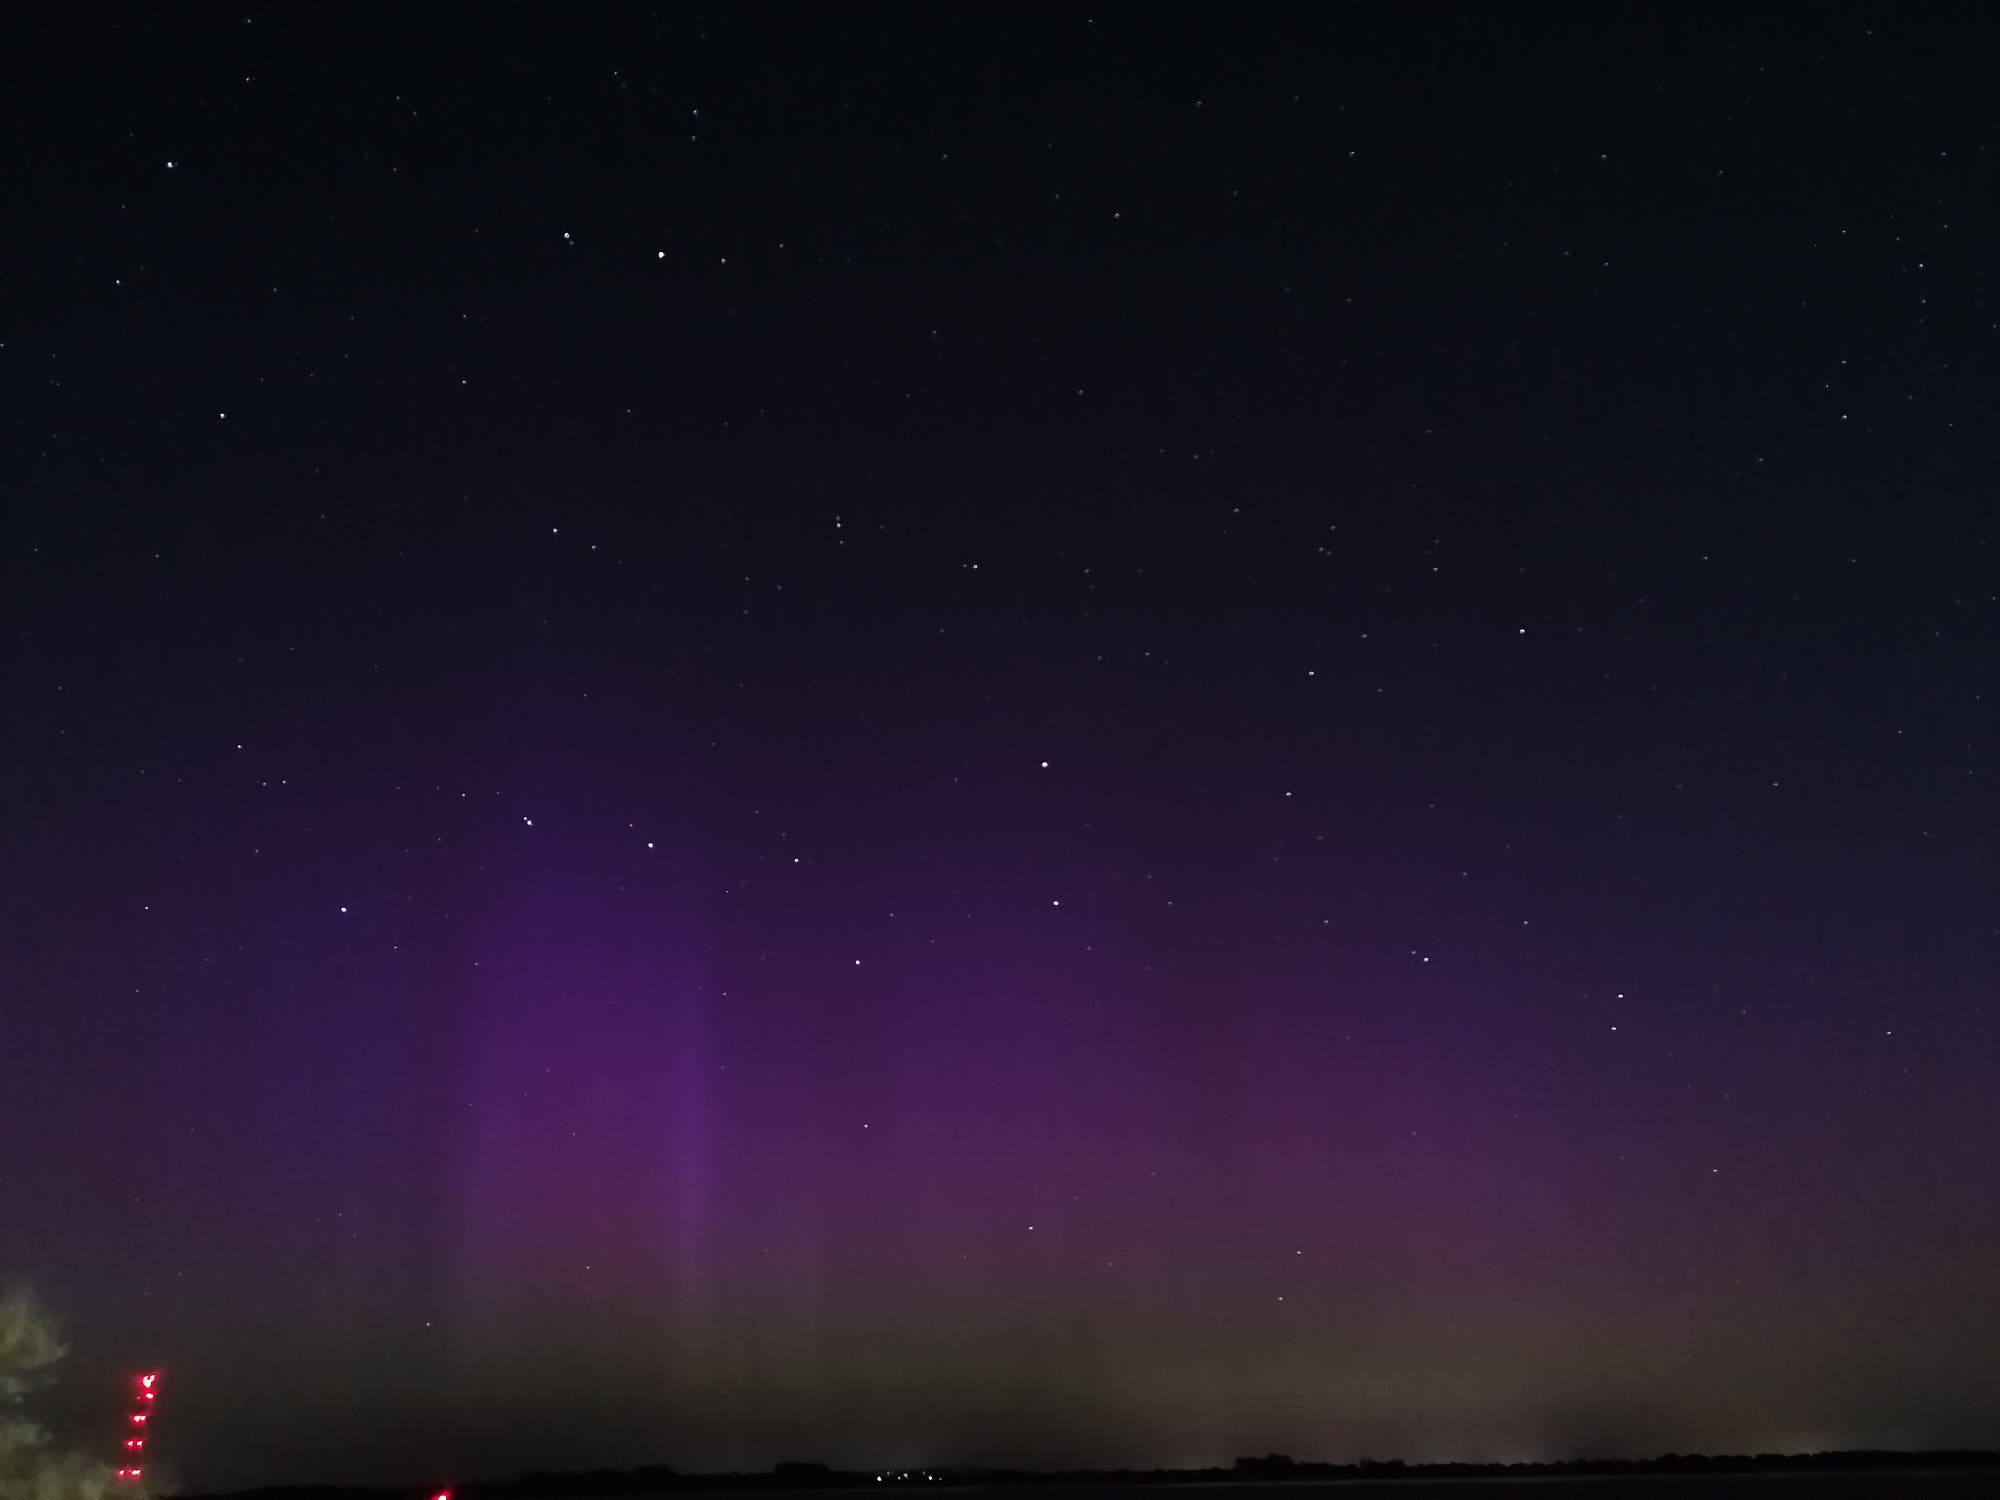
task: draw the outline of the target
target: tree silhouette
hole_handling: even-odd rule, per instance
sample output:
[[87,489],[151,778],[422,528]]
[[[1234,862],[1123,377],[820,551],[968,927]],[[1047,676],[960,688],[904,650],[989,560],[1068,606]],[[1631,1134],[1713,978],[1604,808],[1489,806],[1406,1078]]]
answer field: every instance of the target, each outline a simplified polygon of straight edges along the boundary
[[140,1500],[144,1492],[135,1482],[115,1480],[111,1465],[52,1448],[47,1432],[24,1413],[26,1399],[49,1382],[52,1368],[65,1352],[56,1324],[37,1299],[23,1287],[0,1294],[0,1500],[108,1500],[115,1488],[119,1500]]

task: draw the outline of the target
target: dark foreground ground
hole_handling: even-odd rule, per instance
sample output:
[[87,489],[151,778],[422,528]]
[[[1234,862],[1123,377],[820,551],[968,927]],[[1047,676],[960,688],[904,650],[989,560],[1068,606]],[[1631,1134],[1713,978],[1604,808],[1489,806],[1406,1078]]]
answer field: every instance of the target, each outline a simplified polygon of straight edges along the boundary
[[[1429,1479],[1359,1478],[1329,1481],[1280,1481],[1287,1500],[1360,1496],[1406,1497],[1410,1500],[1820,1500],[2000,1500],[2000,1470],[1777,1473],[1691,1476],[1648,1474],[1624,1476]],[[1273,1500],[1273,1483],[1222,1482],[1163,1485],[994,1485],[977,1487],[983,1500],[1171,1500],[1196,1488],[1205,1500]]]
[[[1649,1474],[1609,1477],[1493,1477],[1443,1480],[1376,1478],[1282,1482],[1287,1500],[1309,1500],[1312,1495],[1388,1495],[1416,1500],[1595,1500],[1816,1500],[1820,1496],[1843,1500],[2000,1500],[2000,1470],[1777,1473],[1691,1476]],[[1133,1487],[1036,1486],[1016,1492],[1010,1487],[984,1490],[992,1500],[1016,1494],[1041,1500],[1098,1500],[1110,1494],[1116,1500],[1137,1500]],[[1272,1485],[1224,1483],[1200,1486],[1204,1498],[1259,1491],[1269,1500]],[[1185,1491],[1189,1485],[1138,1488],[1150,1500],[1171,1500],[1169,1489]]]
[[[788,1493],[801,1499],[871,1492],[885,1500],[914,1500],[911,1491],[976,1491],[981,1500],[1177,1500],[1240,1500],[1691,1500],[2000,1500],[2000,1454],[1938,1455],[1877,1455],[1853,1468],[1835,1467],[1823,1457],[1801,1459],[1796,1469],[1747,1459],[1745,1468],[1689,1472],[1628,1464],[1625,1472],[1563,1472],[1413,1473],[1393,1465],[1312,1477],[1238,1477],[1225,1471],[1090,1476],[946,1473],[798,1473],[819,1466],[785,1465],[778,1475],[676,1475],[666,1469],[621,1474],[608,1470],[592,1475],[524,1475],[512,1482],[455,1485],[454,1500],[708,1500],[734,1500],[746,1491]],[[361,1489],[303,1486],[248,1491],[207,1500],[427,1500],[431,1491],[392,1487]],[[1653,1465],[1724,1462],[1699,1459],[1651,1461]],[[1908,1464],[1883,1461],[1903,1456]]]

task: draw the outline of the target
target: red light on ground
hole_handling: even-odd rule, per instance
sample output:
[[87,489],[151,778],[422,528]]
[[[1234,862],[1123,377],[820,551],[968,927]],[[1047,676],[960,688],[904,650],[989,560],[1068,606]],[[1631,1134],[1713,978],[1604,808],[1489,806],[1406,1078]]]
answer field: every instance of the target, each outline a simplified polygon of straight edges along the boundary
[[159,1378],[158,1372],[150,1372],[139,1377],[139,1383],[142,1389],[150,1391]]
[[136,1413],[131,1416],[132,1423],[136,1425],[144,1425],[147,1420],[147,1415],[143,1413]]
[[156,1393],[150,1389],[141,1390],[140,1399],[147,1402],[153,1402],[156,1398]]
[[438,1492],[431,1497],[431,1500],[452,1500],[452,1493],[449,1489],[445,1489]]
[[141,1477],[143,1470],[136,1468],[120,1468],[115,1471],[115,1477],[132,1481]]
[[124,1446],[127,1451],[138,1451],[143,1449],[145,1440],[141,1438],[130,1438],[124,1441]]

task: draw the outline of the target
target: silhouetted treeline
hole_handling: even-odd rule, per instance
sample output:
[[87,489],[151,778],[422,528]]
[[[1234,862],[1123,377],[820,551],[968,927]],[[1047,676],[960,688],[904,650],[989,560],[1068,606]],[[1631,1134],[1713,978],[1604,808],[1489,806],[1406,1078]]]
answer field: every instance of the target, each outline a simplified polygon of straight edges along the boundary
[[[1809,1454],[1667,1454],[1651,1459],[1591,1459],[1514,1463],[1440,1462],[1422,1463],[1364,1458],[1349,1464],[1297,1460],[1282,1454],[1238,1458],[1230,1470],[1164,1471],[1131,1477],[1170,1482],[1178,1478],[1253,1482],[1392,1478],[1439,1479],[1614,1476],[1644,1474],[1733,1474],[1761,1472],[1865,1472],[2000,1468],[2000,1452],[1981,1450],[1840,1450]],[[1103,1478],[1115,1483],[1125,1472]]]
[[[526,1471],[514,1479],[453,1485],[454,1500],[549,1500],[579,1496],[640,1496],[664,1493],[866,1488],[874,1490],[981,1485],[1049,1485],[1092,1486],[1408,1479],[1416,1480],[1781,1472],[1801,1473],[1966,1470],[2000,1470],[2000,1452],[1984,1450],[1844,1450],[1810,1454],[1670,1454],[1641,1460],[1593,1459],[1527,1463],[1421,1463],[1365,1458],[1353,1463],[1298,1461],[1280,1453],[1238,1458],[1231,1468],[1034,1471],[1006,1469],[929,1468],[847,1471],[820,1463],[789,1461],[755,1473],[681,1473],[666,1465],[574,1472]],[[434,1485],[346,1488],[318,1486],[273,1487],[239,1492],[225,1500],[420,1500],[436,1492]],[[226,1497],[184,1497],[188,1500],[222,1500]]]

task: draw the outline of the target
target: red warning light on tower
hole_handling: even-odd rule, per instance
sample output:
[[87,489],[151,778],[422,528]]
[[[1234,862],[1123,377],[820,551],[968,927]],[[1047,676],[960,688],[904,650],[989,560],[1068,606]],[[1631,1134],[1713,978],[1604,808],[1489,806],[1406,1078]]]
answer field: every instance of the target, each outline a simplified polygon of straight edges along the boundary
[[[157,1387],[162,1375],[158,1371],[150,1371],[135,1375],[136,1399],[142,1409],[128,1415],[131,1427],[143,1429],[147,1426],[150,1406],[157,1400]],[[137,1455],[146,1447],[146,1438],[142,1432],[129,1435],[122,1440],[123,1451],[128,1455]],[[128,1463],[113,1470],[114,1476],[119,1481],[136,1481],[142,1478],[144,1470],[135,1464]]]

